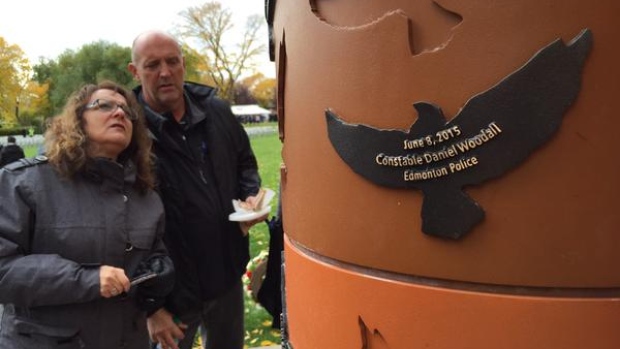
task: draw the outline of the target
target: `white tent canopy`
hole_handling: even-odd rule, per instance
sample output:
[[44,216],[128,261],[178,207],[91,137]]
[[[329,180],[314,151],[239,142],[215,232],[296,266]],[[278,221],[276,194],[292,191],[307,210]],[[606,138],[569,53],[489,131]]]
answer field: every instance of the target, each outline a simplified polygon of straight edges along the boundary
[[232,111],[235,116],[239,121],[243,123],[247,123],[264,122],[269,120],[270,115],[270,111],[259,106],[255,104],[250,105],[237,105],[231,106]]
[[270,113],[270,111],[259,106],[255,104],[251,104],[253,105],[235,105],[231,107],[234,115],[241,116],[263,115],[268,116]]

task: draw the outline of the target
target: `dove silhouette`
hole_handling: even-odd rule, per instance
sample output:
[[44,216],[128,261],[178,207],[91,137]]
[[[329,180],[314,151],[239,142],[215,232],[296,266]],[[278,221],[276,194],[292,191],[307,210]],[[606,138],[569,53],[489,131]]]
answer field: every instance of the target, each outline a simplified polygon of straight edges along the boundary
[[585,29],[566,45],[559,38],[540,50],[520,68],[489,89],[471,98],[449,122],[439,107],[423,100],[412,104],[419,116],[408,131],[389,129],[378,129],[367,125],[347,123],[331,109],[325,110],[329,140],[340,157],[354,172],[378,185],[394,188],[421,190],[424,195],[421,212],[423,232],[433,236],[455,239],[462,237],[484,219],[485,211],[462,190],[465,186],[476,185],[497,177],[524,162],[533,151],[550,140],[560,127],[564,115],[579,94],[583,66],[592,45],[592,31]]

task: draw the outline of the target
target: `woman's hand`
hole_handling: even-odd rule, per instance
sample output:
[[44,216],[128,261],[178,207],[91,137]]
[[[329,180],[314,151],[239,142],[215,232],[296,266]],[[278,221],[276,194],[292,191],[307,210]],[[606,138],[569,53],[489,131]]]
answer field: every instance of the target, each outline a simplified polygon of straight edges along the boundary
[[123,269],[105,265],[100,267],[100,293],[102,297],[107,298],[115,297],[124,292],[128,292],[130,287],[130,282]]

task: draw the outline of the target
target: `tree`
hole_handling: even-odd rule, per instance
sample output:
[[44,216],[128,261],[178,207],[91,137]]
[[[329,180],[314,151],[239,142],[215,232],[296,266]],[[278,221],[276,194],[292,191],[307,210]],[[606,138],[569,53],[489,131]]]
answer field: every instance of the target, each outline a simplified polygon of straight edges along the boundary
[[252,96],[252,94],[250,90],[247,86],[242,83],[239,83],[235,84],[235,95],[234,99],[233,104],[238,105],[256,104],[257,103],[256,99]]
[[186,74],[185,78],[186,80],[205,84],[211,86],[215,86],[216,84],[214,80],[211,77],[209,73],[210,70],[205,59],[201,55],[201,54],[187,45],[182,46],[186,67]]
[[112,80],[126,87],[130,88],[135,85],[133,78],[126,67],[131,58],[131,49],[127,47],[122,47],[117,44],[99,41],[84,45],[77,51],[67,49],[55,60],[42,61],[34,67],[35,73],[34,78],[40,84],[49,84],[48,96],[51,105],[52,113],[58,113],[65,103],[69,95],[81,86],[90,83],[97,83],[103,80]]
[[0,39],[0,120],[1,124],[10,125],[15,125],[18,123],[20,98],[27,84],[30,79],[31,71],[30,63],[19,46],[15,45],[9,45],[2,36]]
[[232,40],[227,40],[234,26],[232,20],[232,13],[227,9],[223,8],[219,2],[213,1],[199,6],[191,7],[181,12],[180,16],[184,19],[178,30],[179,37],[186,41],[195,44],[203,59],[202,66],[209,68],[207,72],[220,92],[220,96],[230,102],[234,102],[235,84],[242,74],[247,71],[255,68],[254,58],[265,51],[265,44],[259,44],[258,35],[264,24],[264,19],[259,15],[253,15],[247,18],[245,29],[242,35],[242,39],[235,45],[226,44]]
[[19,115],[17,121],[20,126],[35,126],[39,129],[41,129],[47,115],[44,111],[49,110],[48,89],[48,85],[44,84],[42,85],[31,79],[27,84],[20,97],[19,110]]
[[33,81],[41,86],[45,86],[45,104],[41,105],[37,112],[47,117],[53,116],[54,112],[54,106],[52,105],[50,89],[52,91],[55,85],[53,78],[52,78],[57,70],[58,65],[55,61],[43,58],[42,58],[39,63],[33,67],[34,74],[33,75]]
[[[241,80],[237,87],[237,98],[236,102],[239,104],[250,104],[246,102],[251,100],[251,103],[258,103],[261,107],[269,109],[275,109],[276,101],[275,102],[276,94],[276,80],[271,78],[267,78],[261,73],[257,73],[242,80]],[[249,94],[252,98],[245,97],[245,93]]]

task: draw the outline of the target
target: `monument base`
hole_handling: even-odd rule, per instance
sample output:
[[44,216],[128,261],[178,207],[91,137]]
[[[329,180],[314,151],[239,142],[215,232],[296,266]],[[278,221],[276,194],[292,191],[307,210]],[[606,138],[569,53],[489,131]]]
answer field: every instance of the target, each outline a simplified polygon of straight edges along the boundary
[[[438,286],[449,282],[440,280],[423,284],[385,278],[370,270],[363,274],[330,260],[318,259],[310,252],[296,245],[285,236],[285,284],[288,333],[290,344],[296,349],[334,348],[345,349],[411,349],[415,348],[458,349],[470,348],[475,349],[552,349],[615,349],[620,348],[620,297],[603,296],[597,297],[584,290],[584,296],[567,296],[558,290],[559,296],[524,295],[524,288],[514,287],[514,293],[504,292],[500,294],[469,289],[446,288]],[[493,286],[479,285],[482,291]]]

